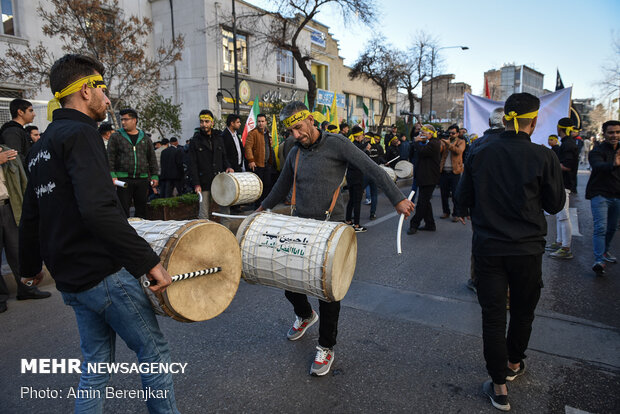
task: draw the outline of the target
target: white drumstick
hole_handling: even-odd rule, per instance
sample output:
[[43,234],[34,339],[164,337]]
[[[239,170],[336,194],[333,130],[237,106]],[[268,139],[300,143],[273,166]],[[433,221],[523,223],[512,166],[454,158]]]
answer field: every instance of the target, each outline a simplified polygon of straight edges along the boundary
[[400,156],[398,156],[394,158],[386,163],[387,164],[389,164],[396,160],[400,158]]
[[[174,282],[203,275],[216,273],[221,271],[223,269],[220,267],[215,267],[213,268],[203,269],[203,270],[192,272],[176,275],[172,276],[172,282]],[[143,287],[147,288],[157,284],[157,280],[153,279],[154,280],[146,280],[142,282]]]
[[235,218],[246,218],[249,216],[240,215],[236,215],[224,214],[215,212],[211,214],[218,217],[237,219]]
[[203,198],[201,192],[198,192],[199,200],[200,205],[203,201]]
[[[404,214],[401,214],[400,217],[397,232],[397,252],[399,255],[402,254],[401,244],[402,228],[404,221]],[[412,190],[408,197],[408,200],[411,201],[415,193],[416,192]]]
[[114,185],[123,188],[127,188],[127,183],[118,179],[114,181]]

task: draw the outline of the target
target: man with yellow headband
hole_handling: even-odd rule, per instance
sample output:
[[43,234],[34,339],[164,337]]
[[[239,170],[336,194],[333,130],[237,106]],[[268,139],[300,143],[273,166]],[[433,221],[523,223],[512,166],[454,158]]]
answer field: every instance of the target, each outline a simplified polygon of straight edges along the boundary
[[[530,136],[536,127],[540,99],[528,93],[512,94],[506,101],[504,123],[506,130],[493,139],[473,149],[466,159],[464,172],[457,188],[456,198],[460,206],[470,210],[473,231],[472,248],[474,271],[477,278],[477,296],[482,310],[483,352],[490,379],[483,384],[483,391],[494,407],[504,411],[510,410],[506,381],[513,381],[525,373],[525,352],[529,343],[536,306],[540,297],[542,282],[542,264],[547,228],[544,211],[554,214],[561,210],[566,196],[563,187],[559,162],[550,149],[532,142]],[[510,292],[510,318],[508,332],[506,337],[506,305],[508,288]]]
[[[110,101],[105,94],[105,84],[91,82],[93,78],[101,78],[104,73],[103,65],[90,57],[79,55],[65,55],[51,66],[49,83],[62,108],[52,111],[53,121],[46,129],[45,136],[32,147],[28,165],[30,174],[25,196],[20,231],[20,264],[24,283],[38,284],[42,277],[42,265],[44,261],[67,305],[73,308],[79,329],[81,350],[83,355],[82,371],[75,401],[75,413],[102,413],[106,388],[111,375],[104,372],[90,372],[87,367],[100,363],[106,364],[114,361],[115,343],[118,334],[135,353],[141,364],[165,364],[170,362],[170,351],[149,301],[137,279],[144,275],[158,282],[149,288],[155,292],[162,292],[171,282],[171,278],[150,246],[129,224],[110,178],[104,145],[97,130],[97,122],[104,121]],[[141,373],[142,387],[160,391],[156,398],[148,398],[146,404],[149,412],[177,413],[171,373]],[[75,82],[78,87],[67,95],[61,92]]]
[[[377,164],[372,161],[364,152],[355,147],[350,140],[341,135],[318,130],[314,124],[314,118],[302,102],[295,101],[285,105],[280,114],[280,118],[297,142],[287,157],[280,175],[272,190],[257,211],[273,208],[285,199],[295,180],[296,203],[294,207],[295,214],[300,217],[321,220],[344,221],[344,207],[339,189],[349,164],[369,175],[384,191],[398,213],[409,215],[414,206],[402,193]],[[334,360],[334,347],[336,340],[340,307],[340,302],[327,302],[319,300],[319,316],[312,308],[305,294],[286,291],[285,296],[293,304],[296,320],[286,336],[291,341],[299,340],[311,325],[319,321],[319,342],[316,355],[310,371],[311,375],[324,376],[329,372]],[[327,213],[333,205],[331,214]]]
[[[378,200],[378,192],[376,183],[367,175],[365,173],[364,178],[363,188],[365,188],[366,196],[365,204],[370,206],[370,211],[369,220],[376,220],[376,212]],[[383,147],[381,144],[381,137],[374,132],[366,132],[366,138],[369,139],[370,147],[368,151],[369,157],[377,164],[385,164],[385,155]]]

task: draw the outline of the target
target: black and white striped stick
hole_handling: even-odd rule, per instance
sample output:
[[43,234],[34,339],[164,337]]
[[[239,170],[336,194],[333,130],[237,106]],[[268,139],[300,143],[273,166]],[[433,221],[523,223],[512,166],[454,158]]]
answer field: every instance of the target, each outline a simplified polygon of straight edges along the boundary
[[[220,267],[215,267],[187,273],[172,276],[172,282],[175,282],[181,280],[192,278],[199,276],[216,273],[221,271],[223,269]],[[146,280],[141,284],[146,288],[157,284],[157,280]]]

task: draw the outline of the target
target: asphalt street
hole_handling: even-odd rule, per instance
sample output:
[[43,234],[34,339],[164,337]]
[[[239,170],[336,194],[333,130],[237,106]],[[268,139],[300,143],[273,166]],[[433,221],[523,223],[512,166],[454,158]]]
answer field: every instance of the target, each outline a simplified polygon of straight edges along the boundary
[[[403,255],[396,254],[396,233],[398,218],[384,196],[380,195],[376,221],[368,221],[369,206],[362,206],[363,224],[368,225],[368,233],[358,234],[358,254],[355,278],[342,306],[333,371],[319,379],[308,375],[318,337],[318,324],[310,328],[306,336],[297,342],[288,342],[285,335],[294,319],[292,308],[280,290],[241,282],[234,301],[222,315],[202,323],[184,324],[162,316],[158,321],[171,346],[173,362],[188,363],[185,373],[174,375],[177,404],[182,413],[238,412],[243,413],[487,413],[497,412],[481,392],[481,384],[488,378],[482,353],[481,316],[476,296],[464,286],[470,271],[471,225],[442,220],[438,188],[432,198],[438,232],[420,232],[412,237],[403,233]],[[570,197],[573,214],[578,220],[573,239],[574,260],[557,261],[546,256],[543,260],[544,287],[533,328],[525,375],[508,384],[511,405],[516,413],[620,413],[620,264],[610,266],[605,277],[596,277],[592,271],[592,221],[589,203],[584,196],[588,172],[579,173],[579,195]],[[21,374],[21,359],[42,358],[80,358],[79,338],[72,309],[64,305],[50,279],[42,287],[53,292],[51,299],[31,301],[8,300],[9,311],[0,314],[0,390],[0,413],[71,413],[74,401],[65,394],[78,384],[78,374]],[[123,413],[147,412],[144,403],[136,399],[116,398],[105,401],[106,412]],[[137,374],[115,374],[109,385],[122,390],[140,389],[140,382]],[[34,398],[21,394],[22,388],[59,390],[59,398]],[[116,354],[117,362],[135,362],[135,355],[119,339]],[[555,236],[555,217],[549,216],[549,241]],[[619,235],[612,245],[611,253],[620,256]],[[399,183],[406,195],[411,181]],[[6,279],[14,290],[12,277]],[[318,311],[317,300],[310,300]]]

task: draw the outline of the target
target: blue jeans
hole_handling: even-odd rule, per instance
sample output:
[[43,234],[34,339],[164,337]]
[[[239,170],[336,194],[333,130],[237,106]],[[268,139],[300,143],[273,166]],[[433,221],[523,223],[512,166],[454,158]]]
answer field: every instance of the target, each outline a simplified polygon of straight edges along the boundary
[[366,197],[367,199],[370,192],[371,207],[370,208],[370,214],[373,215],[376,213],[377,204],[378,200],[377,186],[374,180],[364,174],[363,187],[366,191]]
[[603,262],[603,254],[609,250],[609,246],[617,228],[620,215],[620,198],[609,198],[601,196],[597,196],[591,199],[591,207],[593,219],[593,249],[596,262]]
[[[88,373],[86,364],[100,362],[109,363],[115,361],[115,346],[117,333],[136,354],[140,363],[170,363],[170,358],[168,345],[161,331],[149,301],[136,279],[123,268],[118,272],[108,276],[97,285],[86,291],[75,293],[61,292],[66,305],[72,306],[76,316],[80,337],[83,359],[79,386],[80,390],[99,390],[100,398],[76,398],[75,413],[102,413],[106,386],[111,378],[109,373]],[[166,398],[150,398],[146,401],[149,413],[178,413],[174,394],[172,374],[166,374],[141,374],[142,385],[145,390],[149,387],[153,391],[162,390]],[[97,396],[95,392],[82,392],[82,397]]]

